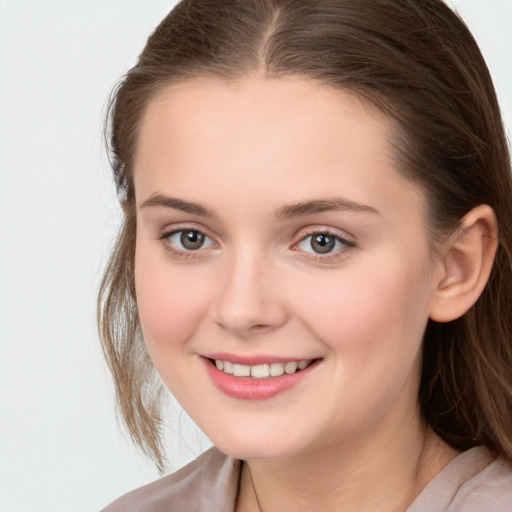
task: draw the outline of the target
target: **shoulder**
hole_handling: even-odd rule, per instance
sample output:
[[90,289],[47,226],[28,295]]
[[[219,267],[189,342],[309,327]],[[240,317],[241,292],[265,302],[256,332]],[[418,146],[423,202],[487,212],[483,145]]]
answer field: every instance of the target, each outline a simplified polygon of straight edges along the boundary
[[186,510],[190,512],[213,512],[220,511],[225,512],[233,507],[237,496],[241,462],[226,456],[217,449],[212,448],[186,466],[174,473],[129,493],[121,497],[105,508],[102,512],[170,512]]
[[467,512],[490,510],[506,512],[512,512],[512,469],[504,462],[500,460],[493,460],[481,471],[472,478],[462,485],[454,502],[454,511]]
[[433,510],[445,512],[478,512],[489,511],[512,512],[512,469],[505,462],[493,458],[484,447],[477,447],[463,453],[453,461],[440,473],[430,483],[406,512],[425,512]]

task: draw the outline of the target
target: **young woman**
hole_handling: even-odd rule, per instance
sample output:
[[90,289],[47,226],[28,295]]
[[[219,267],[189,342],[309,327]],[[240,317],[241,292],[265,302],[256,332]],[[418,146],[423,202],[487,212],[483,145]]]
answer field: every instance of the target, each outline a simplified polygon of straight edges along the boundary
[[153,33],[136,66],[128,72],[113,96],[110,119],[112,162],[125,220],[101,288],[99,310],[103,347],[115,380],[120,409],[135,442],[162,467],[159,406],[162,381],[216,446],[190,465],[113,503],[104,511],[368,511],[391,512],[512,510],[512,187],[508,149],[490,76],[476,43],[460,19],[439,0],[182,0]]

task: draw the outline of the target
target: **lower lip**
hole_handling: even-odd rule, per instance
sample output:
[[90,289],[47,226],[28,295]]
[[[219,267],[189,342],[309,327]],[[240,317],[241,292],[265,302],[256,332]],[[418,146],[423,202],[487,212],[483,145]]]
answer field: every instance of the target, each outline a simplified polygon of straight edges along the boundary
[[236,377],[217,369],[215,365],[209,359],[203,358],[205,364],[209,375],[214,385],[223,393],[231,397],[243,400],[263,400],[271,398],[295,386],[308,377],[313,370],[319,365],[320,360],[315,361],[305,369],[289,375],[284,373],[282,376],[265,379],[256,379],[240,377]]

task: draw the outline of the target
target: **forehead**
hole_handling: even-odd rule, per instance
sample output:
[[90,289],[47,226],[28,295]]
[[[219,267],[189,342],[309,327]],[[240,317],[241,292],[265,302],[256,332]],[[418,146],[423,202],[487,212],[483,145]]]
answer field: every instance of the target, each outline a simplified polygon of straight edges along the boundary
[[[182,144],[186,137],[202,136],[197,142],[204,144],[211,142],[218,143],[220,138],[228,136],[233,140],[251,139],[255,145],[260,141],[268,144],[268,137],[273,137],[282,144],[286,141],[290,143],[302,136],[316,143],[322,140],[327,144],[333,139],[352,138],[355,142],[358,128],[364,129],[376,139],[384,140],[391,131],[392,122],[375,107],[355,94],[324,85],[315,80],[292,76],[277,78],[268,78],[257,75],[250,75],[238,80],[228,81],[217,79],[199,79],[169,86],[159,91],[147,107],[141,121],[139,147],[148,141],[148,136],[153,138],[157,129],[161,135],[172,132],[174,145]],[[349,130],[343,130],[342,119],[345,126],[352,125]]]
[[353,94],[326,86],[314,81],[295,77],[274,79],[253,76],[234,82],[200,80],[171,86],[159,93],[148,106],[141,122],[135,168],[135,185],[138,202],[153,193],[178,192],[187,198],[201,193],[204,200],[211,203],[221,199],[223,190],[232,195],[258,197],[268,203],[282,201],[283,191],[287,193],[290,201],[341,194],[354,201],[365,202],[370,196],[379,203],[379,195],[394,195],[400,187],[416,188],[397,172],[391,150],[392,122],[377,109]]

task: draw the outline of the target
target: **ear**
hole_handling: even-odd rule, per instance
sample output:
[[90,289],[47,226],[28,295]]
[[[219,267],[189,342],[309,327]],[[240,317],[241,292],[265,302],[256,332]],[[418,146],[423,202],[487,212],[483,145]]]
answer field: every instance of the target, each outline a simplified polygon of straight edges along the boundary
[[439,322],[446,322],[454,320],[460,317],[473,306],[481,294],[489,278],[498,246],[496,217],[492,208],[487,205],[480,205],[468,213],[462,220],[460,228],[447,243],[443,249],[441,256],[439,277],[437,281],[437,287],[432,298],[430,306],[430,319]]

